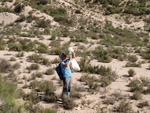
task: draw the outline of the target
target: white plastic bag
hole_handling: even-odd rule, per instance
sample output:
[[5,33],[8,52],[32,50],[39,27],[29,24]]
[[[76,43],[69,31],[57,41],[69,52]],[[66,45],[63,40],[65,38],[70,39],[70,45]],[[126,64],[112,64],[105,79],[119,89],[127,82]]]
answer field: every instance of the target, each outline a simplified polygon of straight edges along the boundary
[[71,53],[74,52],[74,49],[71,47],[68,48],[69,55],[73,54]]
[[80,71],[80,68],[76,60],[74,59],[72,59],[70,63],[71,70],[76,71]]

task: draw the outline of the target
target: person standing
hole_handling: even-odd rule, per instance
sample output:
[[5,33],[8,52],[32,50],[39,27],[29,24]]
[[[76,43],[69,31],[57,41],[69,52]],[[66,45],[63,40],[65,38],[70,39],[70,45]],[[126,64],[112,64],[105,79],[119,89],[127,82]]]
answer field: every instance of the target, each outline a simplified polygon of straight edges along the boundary
[[62,60],[60,64],[63,75],[63,88],[62,97],[70,97],[71,86],[72,72],[70,68],[70,63],[73,57],[74,58],[75,58],[75,54],[73,51],[72,53],[69,57],[69,60],[66,55],[67,54],[61,53],[59,56],[61,60]]

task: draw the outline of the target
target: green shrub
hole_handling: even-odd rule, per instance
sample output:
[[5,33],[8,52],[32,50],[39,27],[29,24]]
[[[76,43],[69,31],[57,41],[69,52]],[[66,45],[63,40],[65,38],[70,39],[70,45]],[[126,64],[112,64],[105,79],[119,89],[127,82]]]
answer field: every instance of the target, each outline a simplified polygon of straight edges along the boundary
[[148,89],[146,89],[142,92],[145,94],[150,94],[150,84],[147,88]]
[[24,52],[18,52],[18,54],[16,54],[16,57],[23,57],[24,56]]
[[39,69],[39,65],[37,64],[31,64],[29,68],[28,66],[28,69],[33,70],[38,70]]
[[128,72],[129,76],[133,77],[134,76],[136,75],[135,71],[132,69],[131,68]]
[[50,55],[58,55],[62,52],[61,48],[52,48],[50,51]]
[[111,79],[110,81],[107,77],[103,77],[101,80],[102,84],[101,83],[102,87],[106,87],[111,84]]
[[103,76],[107,76],[111,77],[112,75],[112,78],[110,78],[114,81],[115,80],[117,76],[115,72],[113,71],[112,70],[110,67],[100,66],[92,66],[88,60],[87,62],[87,59],[82,58],[79,63],[81,70],[81,71],[90,73],[93,74],[91,73],[96,74],[98,74]]
[[126,7],[124,11],[124,13],[131,14],[136,15],[134,16],[139,16],[140,14],[139,10],[137,9],[139,8],[133,7]]
[[0,12],[12,12],[12,10],[8,9],[10,8],[4,7],[0,7]]
[[73,22],[70,18],[69,20],[67,16],[56,16],[55,18],[54,16],[54,21],[55,21],[63,25],[68,26],[72,26]]
[[147,101],[143,101],[145,102],[142,102],[137,105],[139,108],[142,108],[150,105],[149,104]]
[[54,33],[52,33],[51,40],[56,40],[56,34]]
[[15,70],[19,69],[21,67],[20,63],[16,63],[12,65],[12,69]]
[[19,90],[17,90],[16,85],[15,83],[10,80],[8,80],[4,78],[3,79],[1,75],[0,78],[0,96],[2,101],[1,106],[0,112],[1,111],[3,113],[7,113],[12,112],[19,113],[18,110],[17,106],[16,105],[15,100],[19,98],[20,94]]
[[129,103],[125,101],[121,101],[119,105],[115,108],[117,112],[124,113],[128,113],[133,112],[132,108]]
[[21,4],[17,4],[14,9],[14,12],[17,13],[21,13],[24,8],[24,5],[20,3]]
[[35,63],[39,63],[45,65],[49,65],[49,60],[41,55],[39,54],[33,54],[29,56],[28,57],[28,61],[34,62]]
[[136,62],[138,59],[136,55],[129,55],[128,58],[129,61],[132,62]]
[[9,43],[8,46],[9,50],[12,51],[22,51],[23,49],[22,44],[18,43]]
[[143,51],[139,54],[145,59],[150,60],[150,49],[145,50],[147,51]]
[[44,94],[44,101],[46,101],[48,103],[55,103],[58,99],[58,97],[55,93],[51,92],[49,94],[48,92],[45,96]]
[[26,94],[24,95],[23,98],[25,101],[27,100],[35,104],[38,104],[36,103],[40,102],[40,98],[38,96],[35,91],[30,92],[32,93]]
[[37,49],[39,53],[47,53],[48,52],[47,48],[42,47],[38,47]]
[[35,0],[33,1],[37,2],[38,5],[45,5],[50,3],[52,1],[48,0]]
[[4,50],[5,48],[5,46],[6,42],[2,39],[0,39],[0,50]]
[[51,8],[50,15],[54,17],[58,16],[62,16],[67,15],[67,12],[65,8],[56,8],[58,9]]
[[96,33],[92,32],[90,32],[89,35],[90,38],[94,39],[98,39],[99,38]]
[[143,86],[139,81],[135,79],[136,80],[132,80],[129,84],[130,90],[132,92],[138,91],[136,92],[142,92],[143,90]]
[[38,87],[39,91],[47,93],[46,94],[46,95],[55,91],[56,89],[56,88],[53,83],[52,81],[45,81],[47,80],[40,82]]
[[29,87],[33,89],[36,89],[38,87],[39,83],[37,80],[33,80],[32,83],[31,81]]
[[68,110],[72,110],[76,105],[73,100],[74,99],[68,98],[64,98],[63,101],[63,107]]
[[149,86],[150,82],[150,79],[146,77],[140,77],[141,82],[142,80],[142,85],[146,87]]
[[105,38],[105,39],[100,41],[100,44],[108,46],[121,46],[122,43],[121,40],[117,39],[119,40],[116,40],[112,38]]
[[87,41],[87,39],[78,35],[72,38],[71,39],[72,42],[81,42],[86,43]]
[[113,14],[117,14],[121,13],[122,9],[123,8],[117,7],[119,8],[109,7],[108,6],[106,13],[105,12],[106,15]]
[[112,61],[112,58],[119,59],[122,57],[123,58],[127,57],[126,56],[125,51],[123,49],[119,48],[109,48],[104,50],[103,47],[99,46],[94,50],[92,52],[94,56],[94,58],[95,58],[99,61],[101,62],[108,63]]
[[49,45],[53,47],[60,48],[61,46],[61,45],[60,41],[52,40]]
[[53,75],[54,73],[54,69],[52,68],[50,68],[46,70],[45,74],[48,75]]
[[55,64],[60,62],[60,59],[56,58],[50,61],[51,64]]
[[11,56],[10,61],[16,61],[16,60],[13,56],[12,58]]
[[45,19],[36,21],[37,27],[43,28],[47,28],[50,27],[50,21],[48,20],[43,20]]
[[138,63],[132,62],[127,62],[125,66],[128,67],[141,67],[141,63],[139,61]]
[[22,15],[14,22],[20,23],[18,22],[22,22],[26,20],[26,17],[23,15]]
[[90,89],[92,89],[96,90],[98,86],[98,83],[96,82],[99,82],[99,78],[98,80],[95,76],[94,76],[85,75],[81,76],[79,80],[82,82],[84,82],[88,85]]
[[57,113],[55,109],[49,108],[45,108],[47,109],[44,109],[40,112],[43,113]]
[[109,105],[109,104],[113,105],[115,103],[116,99],[117,98],[113,97],[109,98],[111,97],[107,98],[102,102],[105,104]]
[[132,96],[131,99],[137,100],[141,99],[141,92],[135,91]]
[[0,71],[1,73],[5,73],[11,70],[12,69],[11,66],[10,62],[4,59],[0,59]]
[[31,80],[37,79],[35,78],[38,77],[39,78],[43,76],[43,74],[39,72],[35,72],[37,73],[33,73],[31,76]]

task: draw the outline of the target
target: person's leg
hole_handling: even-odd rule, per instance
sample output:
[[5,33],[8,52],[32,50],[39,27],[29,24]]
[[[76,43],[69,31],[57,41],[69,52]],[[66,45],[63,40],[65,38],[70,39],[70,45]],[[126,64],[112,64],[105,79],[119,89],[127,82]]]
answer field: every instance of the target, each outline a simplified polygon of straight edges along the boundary
[[68,97],[70,97],[71,85],[71,83],[72,81],[70,76],[68,87]]
[[69,98],[71,87],[71,77],[66,77],[68,78],[64,78],[63,83],[64,83],[63,86],[63,96],[68,96]]
[[62,97],[65,97],[67,94],[67,81],[65,77],[63,80],[63,86]]
[[68,92],[72,91],[71,90],[71,76],[69,79],[68,88]]

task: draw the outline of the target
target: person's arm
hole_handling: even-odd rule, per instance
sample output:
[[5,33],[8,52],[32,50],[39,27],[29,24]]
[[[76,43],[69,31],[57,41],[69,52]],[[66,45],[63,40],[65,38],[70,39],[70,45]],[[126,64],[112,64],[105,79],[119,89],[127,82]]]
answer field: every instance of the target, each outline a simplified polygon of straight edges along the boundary
[[64,67],[69,67],[70,63],[72,59],[72,55],[70,55],[69,58],[69,62],[65,64],[64,63]]
[[75,54],[76,53],[72,52],[72,58],[75,58]]

